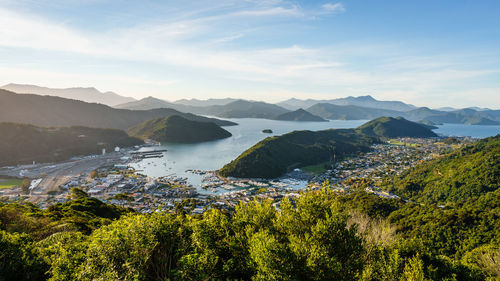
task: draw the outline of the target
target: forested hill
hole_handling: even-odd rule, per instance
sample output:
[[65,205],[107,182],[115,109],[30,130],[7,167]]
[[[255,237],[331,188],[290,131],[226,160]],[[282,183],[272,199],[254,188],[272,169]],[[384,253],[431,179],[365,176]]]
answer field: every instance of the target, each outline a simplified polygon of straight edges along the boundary
[[156,141],[165,142],[192,143],[208,141],[226,138],[232,136],[229,132],[215,124],[210,122],[200,122],[188,120],[180,116],[175,115],[168,117],[155,119],[147,121],[129,129],[128,132],[130,135],[144,139],[152,139]]
[[477,142],[436,160],[419,165],[400,176],[393,179],[386,183],[386,187],[397,194],[412,201],[430,203],[455,205],[497,190],[500,186],[500,135],[484,139]]
[[355,133],[353,130],[346,129],[340,130],[308,131],[296,131],[280,136],[266,138],[244,152],[237,158],[230,163],[224,166],[219,172],[222,176],[228,176],[244,178],[275,178],[280,176],[294,168],[312,165],[331,160],[334,155],[339,159],[345,156],[369,150],[369,146],[378,139]]
[[380,137],[386,138],[405,137],[437,137],[437,135],[431,130],[425,126],[414,122],[409,121],[401,117],[380,117],[358,127],[356,130],[363,134]]
[[74,156],[88,155],[93,154],[100,154],[103,147],[109,151],[113,149],[117,146],[122,147],[128,147],[144,143],[140,139],[129,137],[124,131],[113,129],[107,129],[80,127],[42,128],[30,125],[9,123],[0,123],[0,166],[8,165],[29,164],[33,161],[40,162],[50,162],[66,160]]
[[190,120],[206,122],[213,122],[221,126],[236,125],[236,123],[228,121],[204,117],[165,108],[161,109],[138,111],[112,108],[106,105],[91,103],[51,96],[43,96],[28,94],[18,94],[0,89],[0,122],[8,122],[28,124],[45,127],[78,126],[83,126],[101,128],[127,129],[133,126],[148,120],[175,115],[179,115]]
[[345,156],[369,150],[369,146],[382,138],[401,137],[431,137],[436,136],[431,130],[419,124],[401,118],[381,117],[365,124],[355,129],[327,130],[314,132],[310,131],[296,131],[280,136],[266,138],[244,152],[234,160],[219,170],[219,175],[244,178],[273,178],[278,177],[295,168],[318,164],[329,161],[334,157],[338,160]]

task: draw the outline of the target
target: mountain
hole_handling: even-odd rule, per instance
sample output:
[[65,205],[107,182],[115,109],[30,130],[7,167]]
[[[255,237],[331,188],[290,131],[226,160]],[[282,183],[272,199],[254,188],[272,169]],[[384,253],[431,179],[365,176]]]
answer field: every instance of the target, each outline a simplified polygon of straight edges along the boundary
[[[196,106],[192,105],[187,105],[191,102],[185,102],[181,100],[180,102],[172,103],[162,100],[150,97],[141,100],[119,105],[115,108],[138,110],[142,110],[162,108],[171,108],[179,111],[197,114],[215,116],[225,118],[262,118],[271,119],[277,115],[288,112],[288,110],[273,104],[263,102],[259,102],[242,100],[236,100],[223,105]],[[224,101],[229,101],[229,99],[225,99]],[[202,102],[197,104],[203,104]]]
[[219,170],[219,174],[227,177],[252,178],[275,178],[280,176],[294,168],[317,164],[328,161],[335,155],[337,160],[345,156],[358,153],[364,151],[368,151],[371,144],[377,142],[377,138],[373,138],[365,135],[360,134],[350,129],[333,129],[314,132],[312,131],[296,131],[279,136],[266,138],[244,152],[234,160]]
[[177,115],[147,121],[129,129],[128,133],[133,136],[144,139],[151,139],[162,142],[192,143],[208,141],[226,138],[231,136],[232,134],[213,123],[209,122],[201,122],[189,120]]
[[228,121],[209,118],[181,112],[171,109],[160,109],[136,111],[112,108],[106,105],[90,103],[57,97],[28,94],[17,94],[4,90],[0,90],[0,122],[7,122],[31,124],[44,127],[57,126],[75,126],[75,125],[99,128],[127,129],[142,122],[156,118],[165,117],[173,115],[180,115],[189,120],[207,122],[212,122],[222,126],[236,125],[236,123]]
[[364,96],[354,97],[350,96],[345,98],[341,98],[328,100],[316,100],[312,99],[302,100],[293,98],[276,104],[279,105],[290,110],[294,110],[300,108],[307,108],[312,106],[318,103],[328,103],[338,105],[349,105],[372,108],[392,110],[399,111],[407,111],[411,110],[415,108],[415,106],[407,104],[403,102],[399,101],[381,101],[374,99],[371,95]]
[[356,128],[356,131],[369,136],[373,136],[385,138],[406,137],[436,137],[438,136],[424,125],[409,121],[401,117],[394,118],[392,117],[381,117],[366,123]]
[[411,120],[417,120],[428,121],[436,124],[449,123],[458,124],[481,125],[500,125],[500,110],[488,110],[478,111],[470,108],[466,109],[462,109],[453,111],[442,111],[434,110],[424,107],[406,112],[403,116]]
[[235,101],[237,101],[237,99],[229,98],[226,98],[222,99],[209,99],[205,100],[193,99],[184,99],[178,100],[174,102],[176,104],[190,106],[203,107],[217,105],[225,105]]
[[242,100],[238,100],[225,105],[218,105],[214,106],[206,107],[202,114],[211,115],[224,118],[260,118],[271,119],[279,115],[290,111],[286,109],[276,105],[263,102],[248,101]]
[[334,120],[369,120],[383,116],[401,116],[405,113],[398,111],[372,108],[356,106],[352,105],[338,105],[327,103],[319,103],[307,108],[307,111],[313,114],[327,119]]
[[273,119],[277,120],[294,121],[298,121],[319,122],[328,122],[328,121],[318,116],[311,114],[311,113],[300,108],[301,109],[295,110],[297,111],[288,112],[281,114],[273,118]]
[[31,94],[55,96],[83,101],[91,103],[98,103],[112,106],[128,102],[136,101],[134,98],[121,96],[113,92],[101,92],[92,87],[86,88],[78,87],[74,88],[58,89],[43,87],[32,85],[15,84],[11,83],[0,88],[13,92],[23,94]]
[[[460,204],[468,200],[472,200],[489,192],[495,192],[500,186],[500,135],[483,139],[471,145],[467,146],[435,160],[417,166],[386,183],[386,188],[405,198],[417,202],[437,204]],[[498,197],[496,201],[496,206],[498,206]]]
[[122,109],[137,110],[148,110],[162,108],[169,108],[174,109],[176,105],[167,101],[156,98],[150,96],[139,100],[129,102],[116,105],[114,108]]
[[41,162],[50,162],[66,160],[74,156],[88,155],[93,154],[100,154],[102,149],[105,148],[109,151],[113,149],[117,146],[122,147],[134,146],[143,143],[140,139],[129,137],[124,131],[112,129],[100,129],[83,127],[77,126],[73,127],[51,128],[42,128],[31,125],[10,123],[0,123],[0,166],[32,163],[32,161]]

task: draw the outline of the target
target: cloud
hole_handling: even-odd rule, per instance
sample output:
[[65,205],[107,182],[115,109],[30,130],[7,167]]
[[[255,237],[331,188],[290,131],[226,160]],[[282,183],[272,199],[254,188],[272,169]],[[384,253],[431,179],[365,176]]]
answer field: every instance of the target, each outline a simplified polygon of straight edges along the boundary
[[342,3],[338,2],[339,3],[327,3],[322,5],[323,10],[329,13],[342,13],[346,11]]

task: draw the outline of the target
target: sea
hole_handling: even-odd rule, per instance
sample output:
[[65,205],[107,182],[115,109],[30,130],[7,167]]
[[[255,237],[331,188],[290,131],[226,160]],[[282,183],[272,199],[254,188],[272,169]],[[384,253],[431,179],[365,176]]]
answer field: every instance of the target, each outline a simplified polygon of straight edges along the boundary
[[[142,148],[141,150],[166,150],[162,158],[150,158],[129,164],[140,173],[153,178],[164,177],[175,177],[184,179],[201,193],[211,193],[201,188],[203,175],[190,172],[194,170],[211,171],[219,169],[236,158],[247,149],[266,137],[275,136],[298,130],[310,130],[315,131],[319,130],[345,128],[355,128],[369,120],[331,120],[327,122],[314,122],[280,121],[263,119],[243,118],[241,119],[226,119],[238,123],[238,126],[223,127],[231,133],[232,137],[215,141],[192,144],[185,144],[163,143],[159,146]],[[433,131],[439,135],[444,136],[452,136],[482,138],[493,136],[500,133],[500,126],[469,125],[461,124],[443,124]],[[263,129],[269,129],[274,132],[270,134],[263,133]]]

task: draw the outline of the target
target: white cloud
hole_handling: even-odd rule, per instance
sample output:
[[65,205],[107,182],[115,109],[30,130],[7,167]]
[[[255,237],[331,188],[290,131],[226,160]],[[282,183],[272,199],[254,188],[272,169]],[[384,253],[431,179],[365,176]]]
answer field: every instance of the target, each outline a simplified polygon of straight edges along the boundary
[[327,3],[322,5],[322,7],[326,12],[331,13],[342,13],[346,11],[346,10],[342,3],[338,2],[339,3]]

